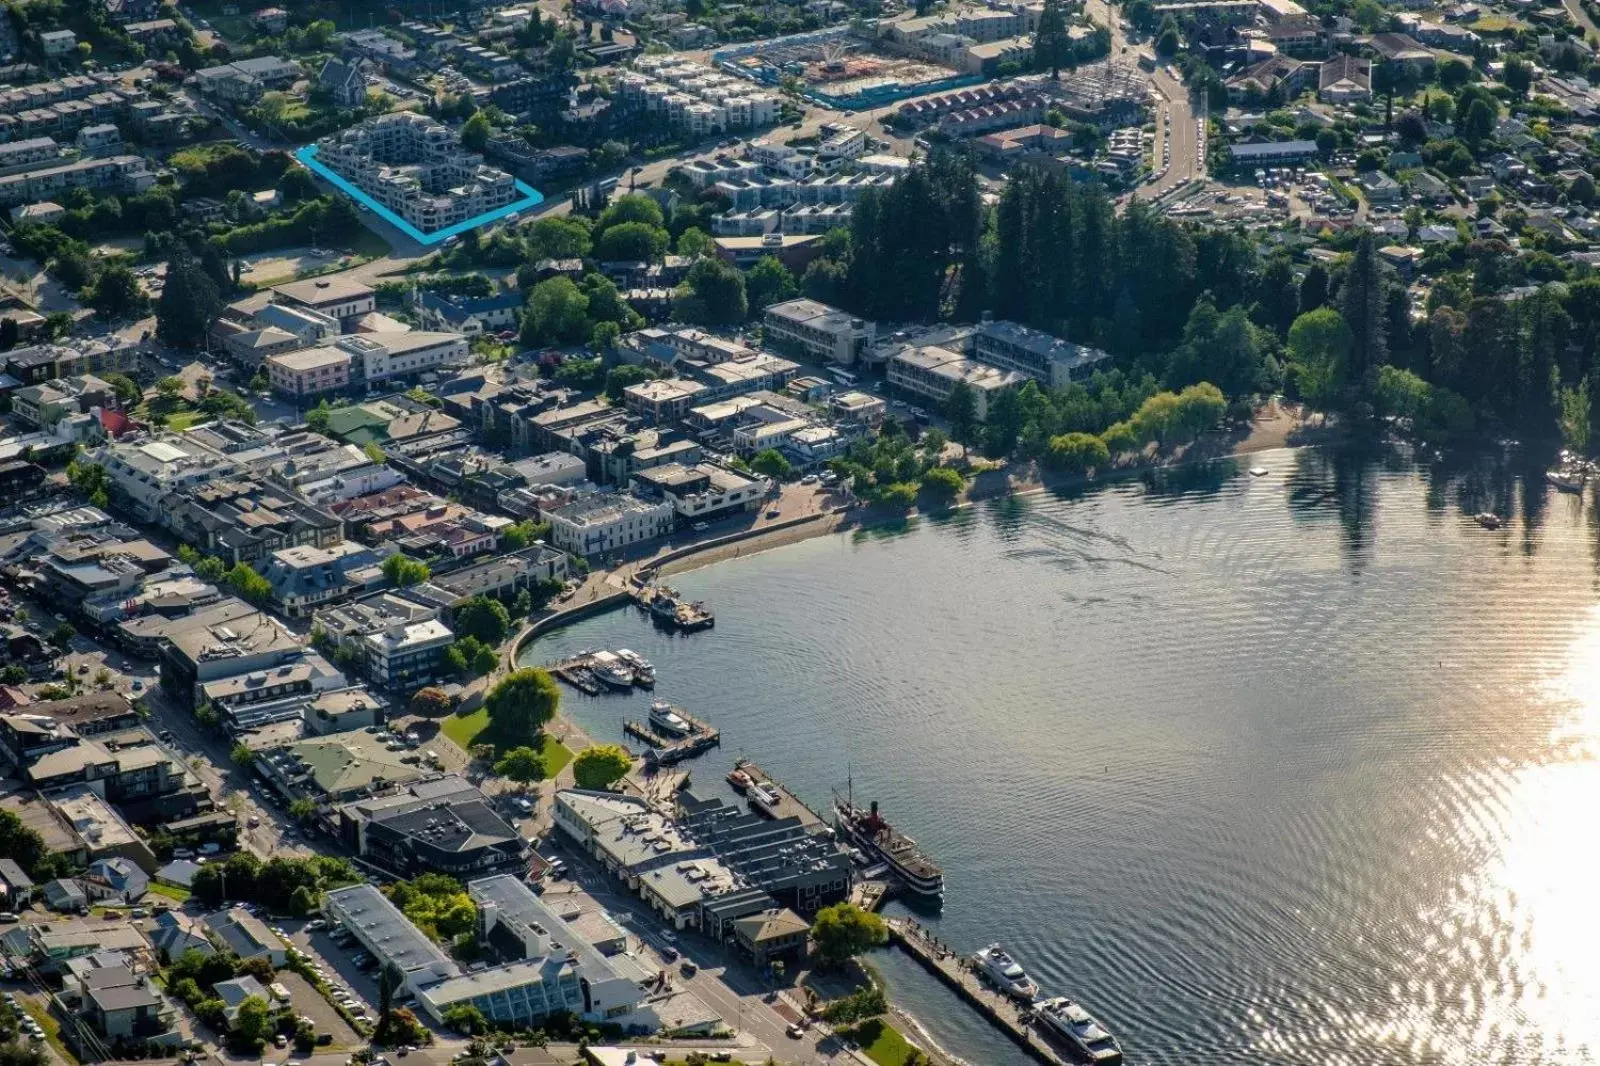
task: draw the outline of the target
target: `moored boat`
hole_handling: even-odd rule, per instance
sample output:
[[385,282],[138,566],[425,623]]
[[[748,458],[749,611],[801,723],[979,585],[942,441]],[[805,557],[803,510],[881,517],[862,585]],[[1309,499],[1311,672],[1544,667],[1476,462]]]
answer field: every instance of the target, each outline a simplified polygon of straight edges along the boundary
[[1111,1034],[1079,1004],[1067,997],[1054,997],[1037,1001],[1034,1005],[1035,1017],[1046,1031],[1061,1038],[1077,1052],[1098,1066],[1114,1066],[1122,1061],[1123,1055],[1119,1044]]
[[753,783],[751,778],[744,770],[736,768],[726,776],[727,783],[738,792],[742,794],[746,793]]
[[972,959],[980,974],[1006,994],[1025,1003],[1031,1003],[1038,995],[1038,986],[1015,959],[998,944],[993,944],[974,953]]
[[942,899],[944,884],[941,868],[925,854],[913,839],[895,830],[879,813],[877,801],[873,801],[868,808],[857,807],[851,798],[835,794],[835,818],[837,830],[869,855],[886,862],[911,893],[932,900]]
[[692,725],[668,703],[662,700],[654,700],[651,705],[649,713],[649,724],[659,732],[679,737],[688,735],[693,729]]
[[1560,491],[1570,493],[1581,494],[1585,487],[1587,472],[1582,466],[1565,465],[1547,471],[1545,475],[1546,481]]
[[653,665],[637,653],[629,649],[624,648],[617,651],[616,656],[633,671],[633,684],[643,688],[652,688],[655,683],[656,677]]
[[608,651],[597,651],[589,657],[588,666],[595,677],[602,683],[612,688],[620,690],[631,689],[634,683],[634,672],[615,654]]

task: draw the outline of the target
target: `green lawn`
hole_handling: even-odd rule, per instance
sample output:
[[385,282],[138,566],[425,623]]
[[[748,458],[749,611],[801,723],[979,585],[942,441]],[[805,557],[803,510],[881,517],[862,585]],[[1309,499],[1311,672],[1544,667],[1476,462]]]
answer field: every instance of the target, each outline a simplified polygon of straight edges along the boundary
[[[507,747],[493,734],[486,707],[480,709],[466,716],[453,715],[443,721],[442,729],[443,733],[464,750],[469,750],[473,744],[493,744],[499,752]],[[553,777],[573,759],[573,753],[550,734],[542,734],[540,751],[545,763],[547,777]]]
[[148,887],[149,892],[181,903],[187,901],[190,897],[190,891],[182,887],[151,881]]
[[879,1019],[871,1019],[843,1033],[860,1045],[863,1052],[879,1066],[903,1066],[913,1049],[901,1034],[890,1025]]
[[167,428],[174,432],[182,432],[198,424],[208,422],[212,420],[210,415],[198,410],[181,410],[173,413],[169,418]]

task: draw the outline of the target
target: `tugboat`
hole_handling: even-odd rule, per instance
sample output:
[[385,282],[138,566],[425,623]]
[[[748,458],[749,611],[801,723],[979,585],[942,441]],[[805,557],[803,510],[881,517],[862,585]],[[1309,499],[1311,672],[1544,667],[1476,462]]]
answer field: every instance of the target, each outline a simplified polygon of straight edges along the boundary
[[633,684],[643,688],[653,688],[656,680],[655,670],[652,664],[637,653],[625,648],[617,650],[616,657],[633,671]]
[[1122,1061],[1123,1053],[1116,1039],[1080,1005],[1067,997],[1054,997],[1038,1001],[1034,1006],[1036,1017],[1047,1031],[1060,1037],[1074,1049],[1096,1066],[1114,1066]]
[[880,815],[876,800],[867,809],[856,806],[849,795],[841,796],[835,793],[834,800],[836,827],[838,832],[869,855],[887,864],[911,893],[932,901],[941,901],[944,885],[942,870],[911,838],[898,832]]
[[972,958],[980,974],[986,977],[1007,995],[1029,1005],[1038,995],[1038,986],[1015,959],[998,944],[993,944],[974,953]]

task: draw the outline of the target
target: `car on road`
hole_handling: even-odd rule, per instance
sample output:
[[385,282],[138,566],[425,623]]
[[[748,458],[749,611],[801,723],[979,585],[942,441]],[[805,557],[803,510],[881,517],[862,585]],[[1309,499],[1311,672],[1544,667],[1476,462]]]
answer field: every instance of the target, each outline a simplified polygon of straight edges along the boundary
[[308,931],[316,931],[326,928],[328,924],[325,919],[314,919],[306,924],[304,928]]
[[766,513],[766,517],[770,519],[775,519],[781,517],[781,509],[777,508],[771,508]]
[[798,1040],[802,1038],[804,1034],[804,1030],[797,1024],[790,1024],[785,1031],[789,1038]]
[[703,521],[699,521],[692,524],[692,530],[696,532],[704,532],[710,528],[708,523]]
[[16,923],[20,921],[19,915],[13,912],[0,912],[0,923],[9,924]]
[[692,960],[685,958],[680,965],[680,970],[683,975],[687,977],[692,977],[697,973],[698,967]]

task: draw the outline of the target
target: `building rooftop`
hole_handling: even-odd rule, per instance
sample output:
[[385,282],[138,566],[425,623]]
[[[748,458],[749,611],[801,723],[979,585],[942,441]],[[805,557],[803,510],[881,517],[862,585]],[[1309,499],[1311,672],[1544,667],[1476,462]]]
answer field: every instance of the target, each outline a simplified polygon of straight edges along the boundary
[[381,962],[395,966],[403,973],[410,973],[429,966],[441,966],[452,972],[460,972],[440,948],[436,945],[396,908],[373,884],[361,884],[329,891],[326,899],[338,908],[346,925],[360,930],[364,940],[379,947],[383,954]]

